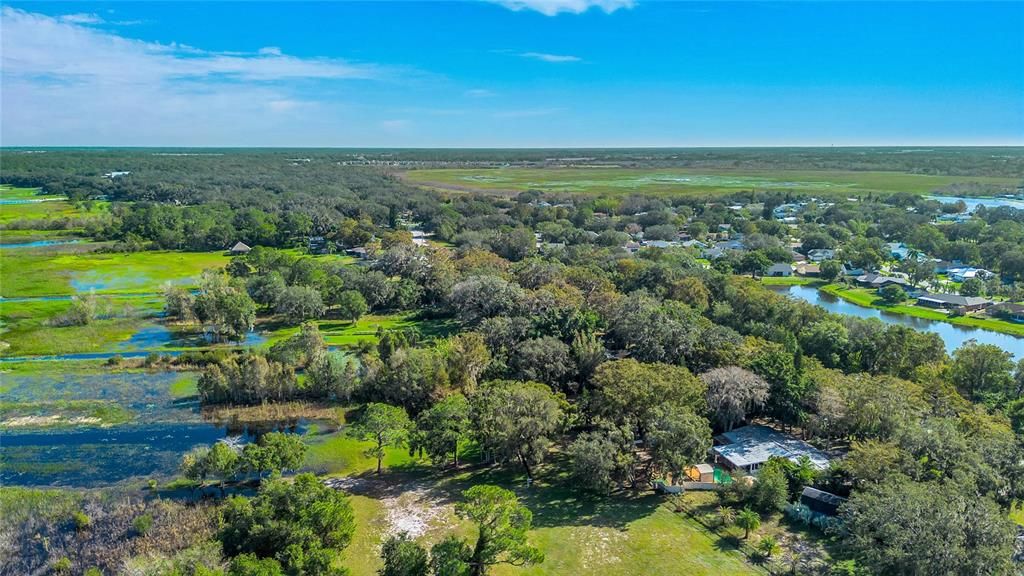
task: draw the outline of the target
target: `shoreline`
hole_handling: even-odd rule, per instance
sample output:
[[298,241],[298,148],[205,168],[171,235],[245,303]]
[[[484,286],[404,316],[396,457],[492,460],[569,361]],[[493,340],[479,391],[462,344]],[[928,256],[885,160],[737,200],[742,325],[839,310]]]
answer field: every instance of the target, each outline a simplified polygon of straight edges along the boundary
[[962,316],[952,317],[944,313],[911,305],[904,304],[888,306],[874,303],[878,298],[872,294],[857,292],[855,288],[848,288],[838,284],[829,284],[822,280],[802,277],[769,277],[760,279],[764,286],[789,286],[798,285],[811,286],[824,293],[865,308],[874,308],[885,312],[910,316],[928,320],[945,322],[950,324],[987,330],[1024,339],[1024,325],[992,318],[981,318],[973,316]]

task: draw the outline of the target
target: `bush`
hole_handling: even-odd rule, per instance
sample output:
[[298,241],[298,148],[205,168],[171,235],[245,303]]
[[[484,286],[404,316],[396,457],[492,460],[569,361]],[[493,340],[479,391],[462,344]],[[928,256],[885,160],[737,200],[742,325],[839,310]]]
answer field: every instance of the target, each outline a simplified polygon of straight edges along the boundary
[[72,569],[72,564],[71,560],[67,557],[62,557],[54,562],[51,568],[53,573],[61,575],[70,574]]
[[137,535],[144,536],[151,530],[153,523],[153,517],[149,514],[143,514],[143,515],[136,517],[133,522],[133,527]]
[[121,364],[124,358],[119,354],[115,354],[106,360],[106,365],[111,366],[117,366]]
[[72,519],[74,523],[76,531],[83,531],[87,529],[91,526],[92,521],[90,517],[82,511],[77,511],[72,515]]

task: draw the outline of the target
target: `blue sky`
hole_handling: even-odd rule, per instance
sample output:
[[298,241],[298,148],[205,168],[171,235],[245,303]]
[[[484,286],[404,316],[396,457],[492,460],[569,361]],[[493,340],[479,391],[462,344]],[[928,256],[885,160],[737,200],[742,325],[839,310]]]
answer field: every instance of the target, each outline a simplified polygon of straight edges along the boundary
[[1024,3],[671,2],[635,0],[510,0],[449,2],[60,3],[6,2],[2,14],[1,144],[11,145],[242,146],[383,146],[446,147],[1024,144]]

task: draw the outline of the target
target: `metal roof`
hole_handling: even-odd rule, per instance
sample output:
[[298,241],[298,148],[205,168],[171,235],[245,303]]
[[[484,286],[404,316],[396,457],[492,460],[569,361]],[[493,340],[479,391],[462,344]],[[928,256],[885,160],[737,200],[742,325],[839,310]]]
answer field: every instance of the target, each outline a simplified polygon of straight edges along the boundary
[[791,436],[783,434],[765,426],[751,425],[723,433],[720,437],[729,443],[713,447],[714,452],[727,460],[735,467],[746,467],[763,464],[772,456],[786,458],[794,462],[798,461],[801,456],[807,456],[816,469],[823,470],[829,468],[829,460],[826,455],[809,444]]

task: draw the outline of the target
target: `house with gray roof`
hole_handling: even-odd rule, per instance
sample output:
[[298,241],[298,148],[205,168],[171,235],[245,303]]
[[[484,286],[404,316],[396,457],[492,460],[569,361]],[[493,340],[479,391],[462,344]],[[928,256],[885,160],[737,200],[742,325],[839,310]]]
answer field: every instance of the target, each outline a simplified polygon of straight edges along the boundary
[[965,311],[970,311],[979,310],[990,306],[995,302],[981,297],[964,296],[955,294],[933,294],[927,293],[917,298],[917,304],[926,307],[932,308],[955,309]]
[[829,458],[822,452],[804,441],[762,425],[749,425],[729,431],[715,437],[716,446],[712,449],[716,463],[723,464],[734,470],[741,470],[751,473],[755,472],[773,456],[788,459],[796,463],[805,455],[816,470],[826,470],[830,463]]

